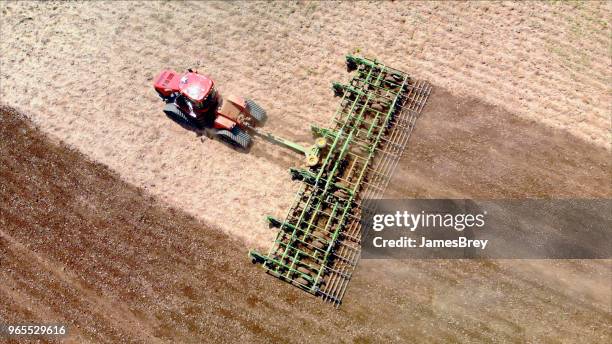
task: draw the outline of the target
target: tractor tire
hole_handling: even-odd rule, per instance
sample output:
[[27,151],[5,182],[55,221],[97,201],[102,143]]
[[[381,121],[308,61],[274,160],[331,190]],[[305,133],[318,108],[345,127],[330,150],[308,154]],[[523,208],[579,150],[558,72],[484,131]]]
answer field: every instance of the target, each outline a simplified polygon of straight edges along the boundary
[[261,125],[265,123],[267,119],[267,115],[265,110],[252,100],[250,99],[246,99],[246,102],[250,112],[251,116],[255,119],[256,123],[256,125]]
[[227,130],[218,130],[215,135],[222,141],[230,145],[235,148],[243,150],[247,150],[250,146],[252,141],[250,135],[238,127],[236,125],[231,131]]
[[166,115],[172,120],[183,127],[190,129],[198,129],[197,125],[192,121],[173,103],[169,103],[165,105],[163,110]]

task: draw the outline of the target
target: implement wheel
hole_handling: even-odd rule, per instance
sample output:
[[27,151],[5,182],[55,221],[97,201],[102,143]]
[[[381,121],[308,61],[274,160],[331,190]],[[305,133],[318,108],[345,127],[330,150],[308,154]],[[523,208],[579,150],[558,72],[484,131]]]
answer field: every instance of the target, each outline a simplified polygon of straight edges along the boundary
[[323,148],[327,145],[327,141],[326,138],[322,137],[320,137],[315,140],[315,144],[318,148],[322,149]]

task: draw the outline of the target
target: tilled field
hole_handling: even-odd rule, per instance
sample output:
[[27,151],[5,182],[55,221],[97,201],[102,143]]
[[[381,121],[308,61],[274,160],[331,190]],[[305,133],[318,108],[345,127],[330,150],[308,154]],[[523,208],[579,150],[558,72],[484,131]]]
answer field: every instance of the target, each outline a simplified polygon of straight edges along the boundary
[[[300,160],[298,156],[257,139],[253,154],[236,154],[221,144],[200,138],[168,121],[161,111],[162,105],[152,88],[153,77],[161,70],[195,68],[213,76],[221,90],[251,97],[269,111],[268,129],[296,140],[310,144],[309,126],[327,125],[337,105],[329,86],[332,81],[346,81],[342,56],[350,52],[368,55],[448,90],[454,95],[475,96],[520,116],[560,129],[600,146],[609,147],[610,79],[610,2],[556,3],[533,2],[520,4],[481,2],[453,3],[427,2],[231,2],[97,2],[91,3],[1,2],[0,85],[3,102],[29,114],[44,130],[119,173],[121,178],[257,247],[267,246],[273,237],[264,224],[264,215],[283,215],[292,200],[291,185],[285,167]],[[228,208],[240,209],[240,215],[227,222]]]
[[[590,343],[606,341],[610,336],[610,261],[576,261],[362,261],[340,311],[300,291],[265,274],[248,262],[245,245],[183,212],[168,207],[148,193],[121,181],[115,173],[75,152],[49,140],[14,111],[4,108],[0,120],[0,224],[0,319],[10,322],[63,322],[69,324],[71,342],[277,342],[328,341],[364,342],[447,341],[521,342],[547,337],[553,340]],[[431,165],[413,166],[414,158],[403,160],[396,185],[417,191],[410,193],[398,188],[392,196],[422,196],[452,193],[459,196],[508,195],[509,185],[473,186],[473,181],[490,178],[480,173],[441,179],[439,165],[461,168],[473,160],[448,158]],[[425,130],[417,130],[410,155],[435,154],[447,148],[446,141]],[[424,129],[439,117],[453,111],[444,104],[463,102],[440,91],[421,121]],[[610,170],[595,163],[592,183],[587,179],[576,180],[592,195],[602,195],[598,179]],[[562,185],[543,183],[536,195],[566,195]],[[516,184],[530,178],[546,179],[552,174],[524,171],[507,181]],[[547,155],[535,152],[532,158],[507,163],[502,167],[515,170],[523,164],[536,164]],[[578,154],[583,147],[576,141],[577,154],[567,153],[571,160],[565,164],[588,163],[592,158]],[[466,149],[475,149],[475,158],[486,160],[486,155],[471,138],[466,140]],[[494,111],[494,107],[468,100],[469,107],[458,109],[465,116],[479,106]],[[435,188],[412,189],[410,185],[421,184],[427,177]],[[510,193],[518,197],[532,195],[527,187]],[[549,140],[550,134],[531,138],[541,143]],[[463,129],[468,137],[473,127]]]
[[0,115],[0,280],[0,320],[7,323],[23,322],[66,323],[69,327],[71,342],[193,342],[301,342],[306,339],[319,342],[339,336],[348,339],[390,339],[381,329],[351,319],[347,313],[337,313],[289,285],[272,282],[269,277],[251,266],[242,243],[180,211],[169,208],[142,191],[122,181],[104,166],[90,161],[77,152],[51,142],[15,112],[2,108]]

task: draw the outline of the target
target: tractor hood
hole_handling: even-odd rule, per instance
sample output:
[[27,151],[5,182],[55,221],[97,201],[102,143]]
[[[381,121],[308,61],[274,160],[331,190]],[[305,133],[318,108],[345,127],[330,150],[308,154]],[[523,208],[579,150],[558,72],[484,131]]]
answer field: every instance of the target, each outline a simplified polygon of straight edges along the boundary
[[186,97],[195,102],[199,102],[205,99],[213,88],[213,83],[212,79],[202,75],[195,73],[188,72],[184,74],[181,78],[179,82],[179,90],[182,95]]

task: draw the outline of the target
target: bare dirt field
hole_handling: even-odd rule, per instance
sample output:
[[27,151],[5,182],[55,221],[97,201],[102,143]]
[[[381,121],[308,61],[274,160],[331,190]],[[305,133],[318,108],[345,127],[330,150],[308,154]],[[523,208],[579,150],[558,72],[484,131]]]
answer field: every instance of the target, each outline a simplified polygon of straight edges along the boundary
[[[0,320],[10,323],[26,321],[64,323],[70,327],[68,342],[302,342],[306,338],[314,342],[342,341],[351,342],[429,342],[433,341],[524,342],[546,337],[551,341],[602,343],[610,338],[610,261],[435,261],[362,261],[341,310],[335,310],[306,294],[259,271],[246,259],[244,243],[233,239],[189,215],[168,206],[140,189],[121,181],[117,174],[74,151],[52,142],[17,112],[3,107],[0,116],[0,276]],[[460,195],[505,194],[483,187]],[[464,164],[456,159],[444,159],[445,164]],[[418,173],[428,172],[428,167],[417,168]],[[446,102],[433,102],[433,110]],[[405,170],[410,162],[403,162],[400,169]],[[415,151],[427,152],[415,144]]]
[[[269,214],[282,215],[291,201],[291,185],[284,167],[299,159],[284,149],[256,141],[254,154],[239,155],[217,142],[203,141],[172,123],[161,112],[162,104],[151,87],[154,75],[164,68],[184,69],[192,66],[211,75],[223,91],[251,96],[269,111],[268,129],[308,143],[310,124],[327,125],[337,104],[330,91],[330,81],[346,79],[342,57],[350,51],[370,55],[460,96],[474,96],[524,117],[559,128],[609,150],[610,138],[610,24],[611,2],[506,4],[502,3],[372,2],[347,3],[325,2],[192,2],[98,2],[90,3],[52,3],[2,2],[0,85],[2,101],[29,114],[42,129],[118,172],[122,178],[246,241],[249,245],[266,246],[273,236],[265,227],[263,217]],[[240,209],[240,215],[227,222],[228,207]],[[285,161],[285,165],[270,163],[278,160]],[[226,205],[213,208],[211,202]]]
[[346,3],[301,1],[276,3],[242,2],[180,2],[0,3],[0,101],[21,111],[41,129],[35,131],[12,110],[2,111],[0,133],[0,320],[51,320],[71,323],[72,342],[258,342],[325,342],[535,342],[608,343],[612,337],[611,261],[363,261],[355,275],[339,312],[252,267],[245,256],[249,246],[267,247],[273,235],[263,223],[265,214],[283,216],[293,196],[286,168],[300,162],[299,156],[257,139],[250,154],[242,154],[172,124],[161,112],[161,105],[150,84],[160,68],[197,68],[210,74],[224,91],[252,96],[269,111],[268,129],[307,143],[310,124],[326,125],[337,104],[328,87],[331,80],[345,80],[343,54],[359,51],[432,82],[436,86],[414,133],[388,197],[489,197],[494,198],[611,197],[610,114],[612,102],[610,56],[610,2],[558,3],[456,3],[424,2]]
[[[0,319],[7,323],[28,321],[66,323],[72,331],[70,338],[74,343],[137,341],[149,343],[166,341],[179,342],[241,342],[296,341],[305,338],[321,341],[340,328],[350,337],[369,336],[383,340],[379,329],[351,325],[350,318],[331,312],[289,285],[273,283],[261,271],[251,268],[243,244],[179,211],[169,208],[137,188],[119,180],[118,176],[105,167],[88,160],[77,152],[54,144],[15,112],[3,108],[0,117],[0,177],[0,225]],[[301,333],[300,328],[318,328],[316,332]]]

